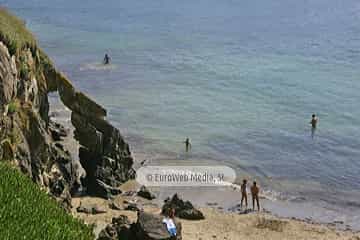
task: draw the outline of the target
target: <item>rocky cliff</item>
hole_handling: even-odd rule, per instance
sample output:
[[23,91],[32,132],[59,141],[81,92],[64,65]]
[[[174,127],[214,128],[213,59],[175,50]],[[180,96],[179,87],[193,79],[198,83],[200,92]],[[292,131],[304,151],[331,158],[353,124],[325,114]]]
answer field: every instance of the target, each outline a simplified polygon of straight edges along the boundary
[[59,132],[58,125],[53,123],[49,116],[49,110],[48,93],[57,91],[63,103],[72,111],[71,120],[75,128],[74,136],[81,146],[79,150],[80,161],[86,172],[86,178],[81,182],[87,189],[89,194],[99,195],[104,197],[118,192],[117,187],[130,178],[134,177],[135,172],[132,168],[133,161],[128,145],[124,140],[119,131],[106,120],[106,110],[82,92],[77,91],[70,81],[63,74],[56,70],[53,64],[43,51],[39,49],[36,42],[31,33],[26,30],[24,23],[3,9],[0,10],[0,159],[14,162],[26,174],[66,206],[69,202],[71,192],[76,189],[78,185],[74,163],[69,152],[61,143],[54,132]]

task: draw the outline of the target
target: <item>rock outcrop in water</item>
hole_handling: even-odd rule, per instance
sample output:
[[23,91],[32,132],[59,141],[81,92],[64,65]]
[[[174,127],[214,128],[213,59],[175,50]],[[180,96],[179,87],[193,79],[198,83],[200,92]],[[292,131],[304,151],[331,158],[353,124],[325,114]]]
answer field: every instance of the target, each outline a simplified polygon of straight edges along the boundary
[[[65,207],[69,207],[71,190],[78,185],[77,180],[77,175],[71,155],[61,143],[61,139],[67,134],[60,125],[50,121],[49,110],[48,93],[57,91],[62,101],[72,112],[71,120],[75,128],[75,137],[81,145],[80,154],[80,160],[87,174],[83,182],[89,193],[105,197],[109,194],[115,194],[120,192],[117,188],[123,182],[134,176],[135,172],[132,168],[133,160],[128,146],[118,130],[105,120],[106,114],[105,109],[83,93],[76,90],[69,80],[61,73],[57,71],[49,59],[37,46],[31,34],[26,29],[23,22],[10,14],[2,9],[0,14],[4,14],[8,22],[4,25],[0,23],[0,160],[7,160],[12,161],[18,165],[20,169],[57,199],[63,203]],[[11,27],[12,23],[16,27]]]

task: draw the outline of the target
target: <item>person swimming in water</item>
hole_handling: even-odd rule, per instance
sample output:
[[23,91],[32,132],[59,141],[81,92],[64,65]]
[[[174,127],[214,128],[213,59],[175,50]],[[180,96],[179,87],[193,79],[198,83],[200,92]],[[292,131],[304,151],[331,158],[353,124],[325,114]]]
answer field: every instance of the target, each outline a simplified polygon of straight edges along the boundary
[[103,63],[106,64],[104,65],[110,64],[110,60],[111,60],[110,56],[106,53],[104,57]]
[[191,146],[189,138],[186,138],[185,142],[184,140],[185,146],[186,153],[187,151],[188,153],[191,148]]
[[318,117],[314,114],[312,114],[312,118],[310,122],[311,126],[312,126],[311,130],[311,134],[312,138],[314,138],[315,132],[317,125],[318,121]]

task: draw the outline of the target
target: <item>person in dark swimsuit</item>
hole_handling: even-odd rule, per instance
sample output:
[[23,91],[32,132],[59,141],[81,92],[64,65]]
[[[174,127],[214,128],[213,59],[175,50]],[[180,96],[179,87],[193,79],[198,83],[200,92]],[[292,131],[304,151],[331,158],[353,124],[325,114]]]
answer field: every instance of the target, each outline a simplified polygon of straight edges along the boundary
[[104,57],[103,63],[106,64],[104,65],[110,64],[110,59],[111,59],[109,55],[106,53]]
[[240,206],[242,209],[243,203],[244,199],[245,201],[246,210],[248,206],[247,195],[247,180],[245,179],[244,178],[243,183],[241,186],[241,201]]
[[184,141],[185,145],[185,149],[187,153],[191,148],[191,146],[189,138],[185,138],[187,139]]
[[314,138],[316,127],[317,127],[318,119],[314,113],[310,122],[310,123],[312,127],[311,128],[311,134],[312,138]]
[[318,119],[314,113],[312,116],[311,122],[310,120],[310,124],[312,125],[312,128],[316,128],[318,120]]

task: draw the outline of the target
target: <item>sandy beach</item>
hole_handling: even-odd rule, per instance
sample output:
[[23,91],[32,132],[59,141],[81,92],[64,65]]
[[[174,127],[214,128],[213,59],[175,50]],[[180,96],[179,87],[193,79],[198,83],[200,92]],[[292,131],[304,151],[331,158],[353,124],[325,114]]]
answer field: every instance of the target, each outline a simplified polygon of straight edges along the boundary
[[[342,239],[360,239],[360,234],[355,232],[353,228],[337,218],[330,215],[323,215],[318,208],[309,203],[295,204],[272,200],[268,192],[261,192],[261,203],[262,211],[245,214],[241,214],[239,204],[241,195],[238,188],[233,186],[217,188],[183,188],[179,187],[157,188],[150,188],[158,197],[151,201],[139,197],[118,195],[113,201],[123,209],[125,201],[138,203],[144,211],[159,214],[164,199],[176,193],[180,193],[183,198],[190,201],[202,210],[205,216],[205,220],[197,221],[181,220],[183,227],[183,238],[191,240],[218,239]],[[128,216],[131,221],[136,222],[136,212],[123,210],[114,210],[109,207],[109,200],[93,197],[78,197],[73,199],[73,215],[83,220],[88,224],[94,225],[94,231],[96,235],[111,222],[113,217],[124,215]],[[135,140],[136,144],[132,144],[133,154],[135,160],[134,168],[138,169],[143,164],[148,165],[169,164],[183,164],[183,162],[170,154],[150,154],[144,151],[141,143]],[[70,150],[74,160],[78,163],[78,144],[72,137],[74,129],[70,122],[70,111],[56,101],[52,103],[52,109],[53,119],[68,128],[69,136],[63,142]],[[106,213],[96,215],[79,213],[75,210],[81,204],[95,206],[106,211]],[[120,187],[123,192],[136,192],[141,186],[135,181],[130,181]],[[79,176],[83,174],[80,166]],[[204,160],[198,162],[204,164]],[[249,204],[251,199],[249,195]]]
[[[194,221],[186,220],[181,220],[183,240],[197,240],[220,239],[235,240],[239,239],[260,240],[264,239],[275,240],[283,239],[288,240],[296,239],[313,240],[360,240],[360,234],[349,231],[344,231],[319,224],[311,224],[304,221],[289,219],[279,218],[267,213],[252,213],[246,214],[230,213],[226,213],[210,207],[200,209],[205,216],[205,220]],[[130,211],[109,209],[107,200],[86,197],[84,198],[75,198],[73,201],[73,214],[77,217],[83,220],[88,224],[94,224],[95,228],[95,233],[98,234],[105,226],[111,222],[112,217],[117,217],[121,215],[127,215],[131,221],[136,221],[136,212]],[[94,215],[81,213],[77,213],[75,209],[80,204],[80,200],[84,204],[94,204],[107,211],[106,213]],[[143,203],[144,211],[159,214],[161,209],[150,203]],[[120,202],[125,199],[118,197],[115,201]],[[143,201],[138,199],[138,203]]]

